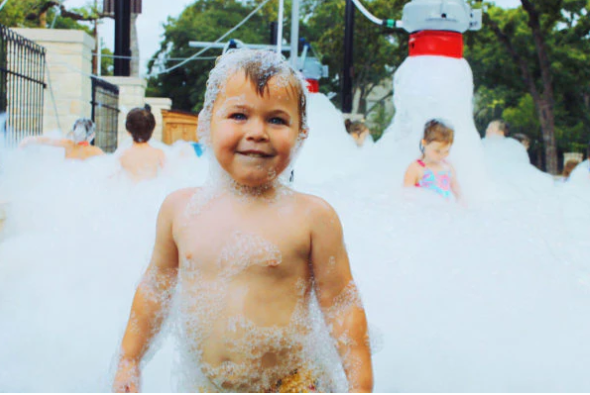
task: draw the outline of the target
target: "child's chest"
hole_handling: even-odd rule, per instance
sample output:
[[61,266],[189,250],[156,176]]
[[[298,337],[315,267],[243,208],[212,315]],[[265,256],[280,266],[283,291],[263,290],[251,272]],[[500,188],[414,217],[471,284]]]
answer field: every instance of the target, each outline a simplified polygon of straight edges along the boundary
[[180,269],[184,272],[197,272],[201,276],[216,278],[221,277],[232,277],[242,275],[259,275],[273,277],[287,276],[301,271],[303,266],[307,266],[311,246],[309,232],[302,218],[289,210],[280,210],[279,208],[262,210],[254,208],[235,207],[230,205],[211,209],[192,218],[188,217],[183,225],[174,233],[179,253]]

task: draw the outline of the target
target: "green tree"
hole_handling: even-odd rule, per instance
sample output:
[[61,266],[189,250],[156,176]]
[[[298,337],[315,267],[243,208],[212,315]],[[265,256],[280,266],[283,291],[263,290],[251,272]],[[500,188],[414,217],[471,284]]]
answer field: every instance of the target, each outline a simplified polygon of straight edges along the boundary
[[[537,123],[527,123],[539,130],[526,130],[527,134],[532,137],[538,136],[547,170],[557,174],[559,153],[578,146],[589,137],[590,121],[588,114],[588,80],[590,76],[588,62],[590,24],[587,19],[590,5],[586,0],[540,0],[533,2],[522,0],[522,6],[514,9],[505,10],[488,3],[483,30],[467,37],[467,57],[474,71],[476,98],[483,99],[476,103],[476,113],[484,114],[491,102],[484,99],[494,97],[495,103],[503,102],[505,107],[499,106],[497,110],[512,108],[516,112],[525,111],[523,104],[526,96],[533,101]],[[516,113],[507,111],[513,118]],[[483,122],[485,116],[478,121]]]
[[[221,55],[221,50],[210,49],[202,55],[207,60],[193,60],[180,67],[168,72],[157,74],[161,68],[169,68],[177,64],[180,60],[170,60],[177,58],[186,58],[196,53],[200,49],[189,47],[189,41],[214,41],[237,24],[255,8],[256,4],[251,2],[246,3],[235,0],[198,0],[186,8],[178,18],[169,18],[164,27],[164,37],[159,50],[152,58],[148,65],[149,72],[155,75],[148,80],[147,95],[169,97],[173,100],[173,106],[178,109],[197,112],[201,110],[209,71],[213,68],[215,57]],[[269,38],[269,24],[263,12],[253,16],[248,22],[238,29],[232,37],[247,43],[267,43]]]
[[90,33],[89,27],[77,22],[88,22],[95,21],[102,18],[112,17],[112,15],[102,14],[98,9],[90,5],[83,7],[68,9],[59,1],[45,0],[20,0],[7,2],[0,13],[0,23],[9,27],[26,27],[47,28],[52,26],[56,28],[75,29],[84,30]]
[[[95,23],[100,19],[113,17],[111,15],[103,14],[97,8],[92,5],[77,8],[67,9],[61,2],[45,0],[19,0],[7,2],[0,13],[0,24],[9,27],[46,28],[82,30],[96,38],[95,32],[90,26],[84,23]],[[113,59],[107,55],[113,55],[111,51],[101,45],[101,50],[107,57],[102,58],[101,70],[103,75],[111,75],[112,71]]]
[[[358,93],[359,101],[358,106],[359,112],[367,116],[370,111],[378,108],[368,108],[366,100],[376,86],[392,75],[395,70],[403,61],[407,55],[407,33],[401,30],[387,31],[367,19],[358,9],[355,13],[355,21],[353,55],[353,68],[354,72],[353,83],[353,95]],[[330,78],[321,81],[321,91],[325,93],[332,91],[337,93],[335,100],[335,105],[340,106],[340,84],[343,78],[344,40],[344,20],[345,0],[331,0],[315,1],[311,0],[305,3],[306,25],[303,29],[303,35],[307,34],[308,40],[314,44],[319,52],[324,54],[322,61],[330,67]],[[401,19],[401,12],[407,0],[374,0],[363,4],[374,15],[380,18]],[[382,100],[388,100],[393,92],[389,92]]]

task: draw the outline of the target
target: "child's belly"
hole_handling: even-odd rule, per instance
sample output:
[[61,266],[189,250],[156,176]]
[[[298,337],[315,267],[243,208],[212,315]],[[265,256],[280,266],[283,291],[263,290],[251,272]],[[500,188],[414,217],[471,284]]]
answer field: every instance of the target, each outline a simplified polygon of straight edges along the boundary
[[256,287],[252,286],[250,281],[214,282],[190,281],[192,286],[179,288],[179,317],[181,325],[183,341],[190,349],[201,370],[217,390],[258,392],[271,389],[282,379],[305,364],[305,348],[310,331],[309,310],[307,292],[288,292],[288,287],[275,287],[283,292],[273,294],[268,284],[260,284]]

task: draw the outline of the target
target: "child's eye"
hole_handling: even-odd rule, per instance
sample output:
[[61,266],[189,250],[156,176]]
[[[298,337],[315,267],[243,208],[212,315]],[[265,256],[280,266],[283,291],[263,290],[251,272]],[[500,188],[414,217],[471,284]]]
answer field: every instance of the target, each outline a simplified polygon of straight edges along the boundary
[[231,119],[238,120],[246,120],[247,118],[245,114],[241,113],[232,113],[230,116]]
[[282,118],[278,117],[274,117],[270,119],[270,123],[277,125],[287,125],[287,121]]

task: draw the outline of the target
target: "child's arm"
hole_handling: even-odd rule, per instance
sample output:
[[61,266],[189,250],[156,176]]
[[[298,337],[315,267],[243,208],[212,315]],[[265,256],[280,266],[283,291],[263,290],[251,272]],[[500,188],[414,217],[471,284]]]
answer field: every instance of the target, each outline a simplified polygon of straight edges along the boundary
[[334,209],[321,200],[313,211],[311,240],[312,246],[311,259],[316,290],[320,306],[332,337],[336,340],[337,346],[349,384],[349,392],[371,392],[373,385],[372,368],[367,323],[364,310],[350,270],[348,257],[344,244],[342,227],[339,219]]
[[462,194],[461,188],[458,180],[456,172],[453,166],[449,164],[451,171],[451,190],[453,193],[455,197],[458,202],[463,203]]
[[409,165],[404,177],[404,182],[403,186],[406,187],[415,187],[418,178],[417,176],[419,171],[419,167],[416,166],[416,163],[413,163]]
[[132,306],[131,313],[121,346],[119,365],[112,388],[116,392],[139,392],[140,361],[147,350],[153,337],[157,334],[168,309],[168,303],[176,282],[178,265],[178,254],[176,245],[172,235],[173,210],[176,203],[175,195],[171,195],[163,202],[157,221],[156,240],[150,264],[145,273],[136,291]]
[[66,147],[71,144],[71,141],[67,139],[56,139],[43,136],[31,136],[22,140],[18,147],[23,148],[30,145],[46,145],[60,147]]

